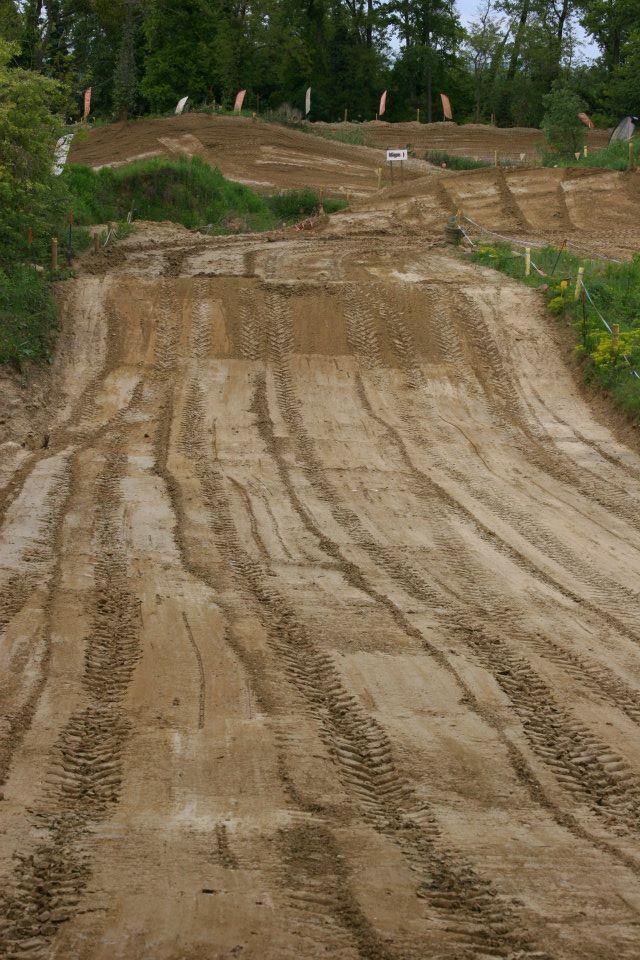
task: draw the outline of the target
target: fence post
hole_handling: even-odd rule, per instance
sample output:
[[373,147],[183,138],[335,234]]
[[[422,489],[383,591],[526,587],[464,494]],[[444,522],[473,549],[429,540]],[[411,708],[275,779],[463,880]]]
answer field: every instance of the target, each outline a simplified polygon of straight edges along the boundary
[[530,276],[531,270],[531,251],[530,247],[525,247],[525,276]]
[[53,273],[57,272],[58,268],[58,239],[54,236],[51,241],[51,268]]
[[420,108],[417,108],[417,121],[419,124],[420,120]]
[[583,286],[584,266],[579,266],[578,271],[574,293],[574,300],[577,301],[580,297],[580,292]]
[[320,215],[324,215],[324,209],[323,205],[325,188],[322,185],[319,190],[318,211]]
[[494,150],[494,166],[497,167],[498,167],[498,150]]
[[619,339],[620,329],[619,324],[615,323],[612,326],[612,339],[611,344],[612,360],[615,364],[619,348]]
[[583,148],[583,155],[586,159],[588,156],[588,146],[586,143]]
[[377,186],[378,192],[381,188],[382,182],[383,169],[382,167],[378,167],[377,169],[376,167],[377,179]]
[[99,231],[95,231],[93,234],[94,253],[98,253],[100,245],[100,236]]

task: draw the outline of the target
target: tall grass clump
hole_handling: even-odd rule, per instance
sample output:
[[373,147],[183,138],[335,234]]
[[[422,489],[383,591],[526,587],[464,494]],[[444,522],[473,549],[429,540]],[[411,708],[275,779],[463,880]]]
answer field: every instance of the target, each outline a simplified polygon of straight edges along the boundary
[[433,164],[439,166],[445,163],[448,168],[454,170],[470,170],[482,168],[490,166],[489,161],[479,160],[453,155],[444,151],[434,150],[428,150],[425,154],[424,159]]
[[[532,250],[532,257],[542,274],[532,268],[530,277],[524,276],[524,256],[522,252],[515,253],[508,244],[478,244],[471,255],[474,261],[494,268],[533,287],[543,287],[550,313],[570,320],[576,335],[576,354],[582,363],[585,382],[596,384],[610,394],[614,400],[635,422],[640,423],[640,380],[633,375],[632,368],[640,372],[640,254],[628,262],[620,263],[581,259],[575,254],[549,247]],[[579,266],[585,267],[584,281],[594,305],[585,297],[574,300],[575,282]],[[599,318],[596,308],[611,326],[618,323],[620,330],[619,348],[615,348],[612,336]],[[626,353],[629,363],[623,358]]]
[[[319,211],[319,196],[316,191],[307,188],[300,190],[292,190],[270,196],[267,201],[270,208],[277,219],[285,223],[293,223],[303,218],[316,215]],[[332,213],[346,208],[347,202],[341,199],[323,198],[323,208],[326,213]]]
[[135,218],[157,221],[170,220],[191,229],[207,228],[214,233],[224,233],[234,229],[263,230],[274,227],[274,219],[265,199],[245,186],[226,179],[218,169],[211,167],[198,157],[173,159],[158,157],[133,162],[119,168],[105,168],[95,171],[87,167],[71,165],[65,170],[64,176],[74,198],[74,211],[78,224],[102,223],[123,218],[132,210]]

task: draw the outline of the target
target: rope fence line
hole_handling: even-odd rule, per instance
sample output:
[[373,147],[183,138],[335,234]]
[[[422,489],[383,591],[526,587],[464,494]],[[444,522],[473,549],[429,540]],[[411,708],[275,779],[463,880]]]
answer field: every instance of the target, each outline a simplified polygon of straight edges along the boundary
[[[461,219],[471,224],[481,232],[520,246],[539,248],[543,248],[552,244],[550,242],[526,238],[524,239],[512,237],[491,230],[485,227],[466,215],[462,215]],[[577,251],[592,252],[597,259],[613,263],[620,264],[624,262],[619,259],[613,258],[602,255],[592,248],[577,244],[567,239],[565,243],[567,247],[571,247]]]
[[[472,219],[465,215],[457,215],[456,221],[462,234],[473,248],[478,245],[462,226],[462,221],[468,222],[484,233],[494,236],[511,243],[530,249],[531,245],[541,250],[546,246],[552,246],[536,241],[522,240],[518,238],[512,238],[483,227]],[[594,302],[581,272],[578,276],[576,290],[582,289],[586,297],[600,321],[613,338],[613,329]],[[636,379],[640,380],[640,373],[633,367],[629,356],[621,351],[620,356],[624,359],[631,373]],[[547,276],[543,270],[530,258],[531,265],[541,277]],[[616,259],[598,256],[599,259],[618,264],[624,262]],[[588,249],[578,247],[566,240],[564,246],[571,246],[575,249]]]

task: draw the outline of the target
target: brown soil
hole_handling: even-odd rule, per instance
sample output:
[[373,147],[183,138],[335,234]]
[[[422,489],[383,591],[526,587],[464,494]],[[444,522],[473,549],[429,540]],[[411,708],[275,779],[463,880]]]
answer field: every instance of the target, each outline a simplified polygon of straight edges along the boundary
[[[457,155],[493,162],[496,150],[503,160],[519,161],[523,159],[530,163],[536,159],[544,146],[544,136],[540,130],[532,128],[500,128],[485,124],[469,124],[459,125],[450,122],[424,123],[413,122],[403,123],[388,123],[381,120],[359,124],[343,123],[322,125],[334,130],[356,129],[365,131],[369,141],[382,148],[389,149],[411,145],[416,155],[422,157],[426,150],[437,150]],[[607,129],[588,131],[587,140],[590,149],[597,149],[607,145],[610,133]]]
[[[366,195],[377,190],[377,168],[386,162],[382,152],[368,148],[349,145],[282,126],[239,117],[223,117],[194,113],[185,116],[115,124],[97,128],[83,140],[73,144],[70,161],[94,166],[117,165],[136,159],[159,155],[170,156],[198,155],[220,169],[224,175],[262,192],[271,193],[281,188],[323,187],[335,194]],[[429,173],[434,168],[422,160],[411,160],[405,166],[404,174],[407,179]]]
[[374,204],[299,234],[210,238],[165,224],[142,225],[118,246],[85,258],[76,278],[59,284],[62,332],[53,369],[49,446],[6,461],[0,494],[0,653],[2,674],[0,744],[0,956],[54,960],[320,960],[542,960],[636,960],[640,879],[640,604],[638,600],[640,461],[577,387],[557,330],[534,292],[435,245],[435,221],[409,220],[404,198],[384,195]]

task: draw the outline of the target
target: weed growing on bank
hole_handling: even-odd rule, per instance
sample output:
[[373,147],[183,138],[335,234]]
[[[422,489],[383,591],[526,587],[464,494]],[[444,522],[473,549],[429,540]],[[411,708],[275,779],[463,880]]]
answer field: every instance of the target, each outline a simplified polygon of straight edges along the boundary
[[[524,250],[514,253],[509,244],[478,244],[471,253],[474,261],[498,270],[532,287],[544,288],[548,309],[556,316],[568,318],[577,334],[576,353],[583,364],[585,382],[596,384],[606,391],[636,422],[640,422],[640,380],[633,375],[632,369],[640,371],[640,255],[628,262],[614,263],[597,260],[584,260],[569,252],[549,247],[532,250],[532,257],[543,276],[532,267],[530,276],[526,277]],[[587,297],[573,298],[579,266],[584,266],[584,283],[593,303]],[[598,311],[612,328],[617,323],[620,329],[619,343],[616,348],[612,334],[601,321]],[[626,353],[629,363],[623,358]]]
[[49,359],[56,325],[56,308],[50,292],[50,285],[43,275],[28,265],[13,264],[9,270],[0,269],[0,364],[8,363],[19,369],[27,361]]
[[[264,198],[247,187],[229,180],[198,157],[171,159],[158,157],[134,162],[115,169],[106,168],[96,171],[86,166],[68,165],[63,175],[73,198],[73,208],[76,221],[81,224],[103,223],[112,220],[125,219],[130,211],[136,219],[177,222],[188,228],[204,230],[214,234],[268,230],[316,214],[319,206],[318,194],[312,190],[290,191]],[[324,203],[325,210],[330,213],[347,205],[343,201],[327,199]]]

